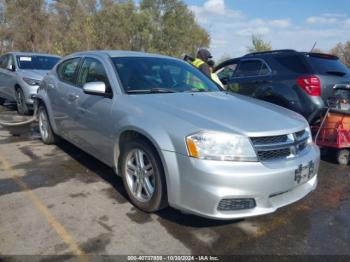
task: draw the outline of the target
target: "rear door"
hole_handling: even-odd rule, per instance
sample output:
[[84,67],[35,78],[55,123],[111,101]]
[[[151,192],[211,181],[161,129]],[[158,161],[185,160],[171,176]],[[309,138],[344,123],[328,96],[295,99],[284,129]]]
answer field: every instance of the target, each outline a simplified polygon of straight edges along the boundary
[[13,55],[9,54],[7,54],[1,58],[0,80],[0,91],[2,96],[10,100],[14,101],[15,99],[14,88],[16,81],[16,73],[15,71],[11,71],[10,68],[15,64],[14,61]]
[[47,93],[48,93],[53,111],[55,122],[60,131],[60,134],[68,140],[72,140],[72,133],[75,127],[71,115],[75,110],[76,97],[73,95],[75,90],[77,89],[75,81],[78,67],[81,58],[77,57],[76,58],[72,58],[62,61],[57,67],[57,79],[48,83],[47,84]]
[[316,73],[320,77],[321,83],[321,95],[324,100],[328,99],[330,97],[334,94],[334,85],[350,85],[350,76],[349,69],[336,57],[331,55],[323,54],[307,54],[307,59],[312,67]]
[[5,77],[4,72],[5,72],[8,59],[8,55],[4,55],[0,57],[0,97],[4,98],[8,98],[7,93],[6,95],[5,84]]

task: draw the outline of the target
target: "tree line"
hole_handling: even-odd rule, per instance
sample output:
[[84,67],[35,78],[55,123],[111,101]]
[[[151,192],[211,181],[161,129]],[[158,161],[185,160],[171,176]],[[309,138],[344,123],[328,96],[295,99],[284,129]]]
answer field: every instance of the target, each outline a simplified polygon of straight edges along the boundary
[[109,49],[134,50],[159,53],[179,57],[184,53],[193,54],[200,48],[209,46],[210,38],[208,33],[196,23],[194,15],[182,0],[143,0],[137,5],[131,0],[0,0],[0,53],[15,50],[23,51],[44,52],[63,55],[82,50]]

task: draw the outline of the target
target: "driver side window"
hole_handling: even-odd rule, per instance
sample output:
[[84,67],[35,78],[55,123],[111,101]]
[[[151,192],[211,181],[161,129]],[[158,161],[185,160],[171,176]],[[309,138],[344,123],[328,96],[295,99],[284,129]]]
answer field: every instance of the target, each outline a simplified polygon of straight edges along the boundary
[[105,70],[102,63],[99,61],[93,58],[85,58],[83,63],[80,69],[77,80],[77,85],[81,87],[86,83],[93,82],[104,82],[106,86],[107,93],[111,93],[111,87]]
[[234,75],[235,71],[237,67],[237,63],[232,64],[228,65],[227,66],[220,70],[217,74],[219,78],[223,83],[227,83],[230,79],[231,80]]

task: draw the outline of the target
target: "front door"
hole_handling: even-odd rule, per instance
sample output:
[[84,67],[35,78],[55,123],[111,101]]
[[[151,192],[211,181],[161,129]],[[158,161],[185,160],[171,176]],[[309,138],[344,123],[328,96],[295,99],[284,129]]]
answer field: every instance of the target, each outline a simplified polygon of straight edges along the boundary
[[[106,71],[101,61],[94,58],[85,58],[80,68],[77,79],[77,85],[79,88],[75,91],[75,95],[78,97],[76,101],[76,110],[73,118],[76,128],[72,131],[72,135],[74,138],[74,142],[79,144],[86,150],[96,157],[105,162],[110,162],[113,155],[113,146],[114,144],[112,130],[113,121],[111,118],[111,113],[113,101],[112,96],[113,98],[112,92]],[[84,84],[90,82],[104,82],[106,86],[106,90],[109,95],[105,96],[101,95],[93,95],[84,93],[83,88]]]
[[258,93],[266,88],[264,87],[270,83],[270,71],[267,65],[262,61],[258,59],[249,59],[245,60],[241,60],[238,65],[233,75],[227,85],[228,89],[243,95],[254,97],[258,97],[262,94]]

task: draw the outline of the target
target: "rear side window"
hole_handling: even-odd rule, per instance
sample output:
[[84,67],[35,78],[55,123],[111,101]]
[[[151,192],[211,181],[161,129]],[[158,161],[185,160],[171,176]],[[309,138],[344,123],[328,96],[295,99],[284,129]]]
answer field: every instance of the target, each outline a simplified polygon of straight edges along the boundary
[[318,57],[311,56],[307,58],[310,62],[310,63],[315,70],[318,74],[332,74],[342,76],[348,73],[348,70],[345,65],[341,63],[342,62],[338,59],[333,59]]
[[311,68],[310,67],[307,63],[305,57],[301,55],[290,55],[288,56],[276,56],[275,59],[279,65],[292,72],[300,74],[308,74],[313,73]]
[[265,75],[269,73],[269,70],[266,64],[259,60],[246,60],[248,61],[243,61],[239,63],[238,69],[236,71],[234,76],[237,77],[257,76],[261,75]]
[[76,70],[80,60],[80,58],[75,58],[64,61],[59,66],[58,64],[57,72],[60,80],[69,83],[74,84],[74,79]]

